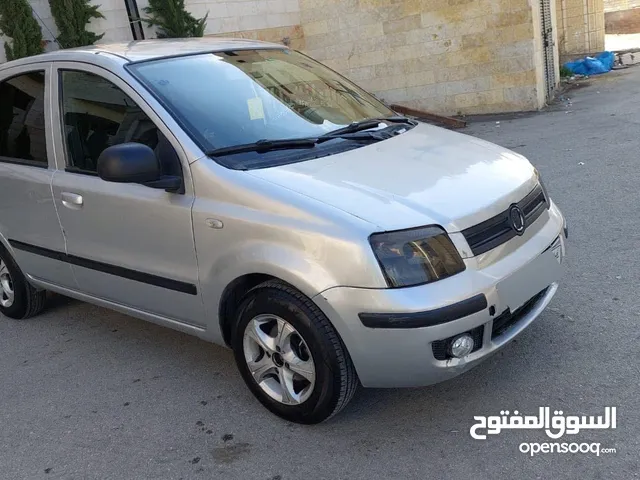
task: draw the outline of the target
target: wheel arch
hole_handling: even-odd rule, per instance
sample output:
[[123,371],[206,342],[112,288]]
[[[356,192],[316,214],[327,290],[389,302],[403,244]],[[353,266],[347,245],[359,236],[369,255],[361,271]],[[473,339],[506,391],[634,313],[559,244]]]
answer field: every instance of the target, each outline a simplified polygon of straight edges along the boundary
[[263,273],[249,273],[241,276],[231,281],[224,289],[220,299],[218,310],[219,327],[224,341],[227,346],[231,346],[231,335],[233,323],[235,320],[242,298],[253,288],[265,282],[272,280],[281,280],[277,278]]
[[8,241],[0,231],[0,249],[3,249],[13,256],[13,252],[11,247]]
[[243,296],[252,288],[261,283],[271,280],[278,280],[295,289],[310,299],[326,289],[339,285],[338,281],[330,271],[303,251],[287,246],[254,241],[249,245],[239,245],[220,258],[203,266],[201,273],[202,290],[213,294],[203,296],[206,309],[213,319],[217,316],[217,322],[211,325],[216,330],[211,330],[210,338],[215,342],[229,345],[229,322],[236,312],[235,308]]

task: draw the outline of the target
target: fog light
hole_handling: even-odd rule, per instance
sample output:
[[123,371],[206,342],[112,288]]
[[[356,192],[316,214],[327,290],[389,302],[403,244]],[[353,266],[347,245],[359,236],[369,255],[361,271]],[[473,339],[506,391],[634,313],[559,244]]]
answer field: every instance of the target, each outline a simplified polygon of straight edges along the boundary
[[474,341],[470,334],[464,334],[457,337],[451,342],[450,351],[451,355],[456,358],[461,358],[471,353],[474,347]]

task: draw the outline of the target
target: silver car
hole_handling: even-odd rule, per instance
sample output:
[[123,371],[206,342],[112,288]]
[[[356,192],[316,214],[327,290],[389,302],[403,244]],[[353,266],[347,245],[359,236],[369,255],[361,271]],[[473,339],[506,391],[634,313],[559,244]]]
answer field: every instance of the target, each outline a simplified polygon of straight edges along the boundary
[[535,168],[523,156],[487,142],[400,116],[350,81],[308,57],[280,45],[243,40],[201,39],[146,41],[59,51],[3,64],[0,69],[0,313],[21,320],[42,311],[47,290],[106,307],[232,348],[242,377],[256,398],[273,413],[296,423],[321,423],[347,405],[357,387],[420,387],[449,379],[475,366],[520,334],[547,306],[557,290],[564,263],[567,230],[563,216],[546,191]]

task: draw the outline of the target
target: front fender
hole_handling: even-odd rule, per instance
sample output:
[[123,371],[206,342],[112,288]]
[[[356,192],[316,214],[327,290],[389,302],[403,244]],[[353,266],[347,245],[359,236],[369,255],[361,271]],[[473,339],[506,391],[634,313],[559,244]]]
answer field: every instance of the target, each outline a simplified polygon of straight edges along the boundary
[[266,242],[252,241],[230,251],[225,255],[212,262],[203,261],[204,265],[199,260],[201,275],[200,281],[207,320],[207,338],[216,343],[224,343],[223,336],[219,322],[218,314],[222,295],[226,287],[239,278],[251,274],[260,274],[272,276],[288,283],[310,298],[327,289],[339,285],[337,279],[317,262],[312,261],[308,253],[288,246],[272,244]]

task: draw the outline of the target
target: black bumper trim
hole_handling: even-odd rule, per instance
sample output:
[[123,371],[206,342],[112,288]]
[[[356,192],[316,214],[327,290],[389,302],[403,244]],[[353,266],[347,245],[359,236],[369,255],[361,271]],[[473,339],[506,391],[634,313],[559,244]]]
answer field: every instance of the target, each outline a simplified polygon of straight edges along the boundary
[[405,329],[427,327],[434,326],[450,322],[482,311],[488,307],[487,299],[483,293],[450,305],[432,310],[422,312],[404,313],[360,313],[359,317],[364,326],[369,328],[398,329]]

